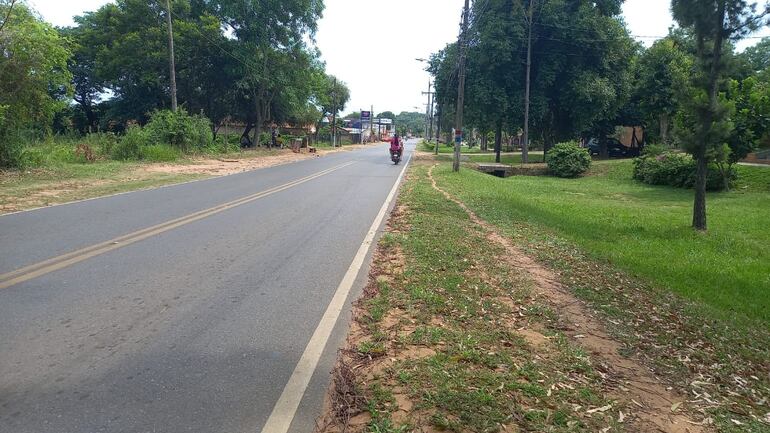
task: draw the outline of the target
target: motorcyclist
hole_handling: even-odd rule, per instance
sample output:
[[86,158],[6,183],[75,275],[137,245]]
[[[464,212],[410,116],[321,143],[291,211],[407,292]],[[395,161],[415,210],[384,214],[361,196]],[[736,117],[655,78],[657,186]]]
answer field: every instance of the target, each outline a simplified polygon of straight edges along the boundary
[[403,144],[398,134],[394,134],[393,138],[391,140],[390,149],[391,155],[397,153],[399,157],[399,160],[402,156],[403,150]]

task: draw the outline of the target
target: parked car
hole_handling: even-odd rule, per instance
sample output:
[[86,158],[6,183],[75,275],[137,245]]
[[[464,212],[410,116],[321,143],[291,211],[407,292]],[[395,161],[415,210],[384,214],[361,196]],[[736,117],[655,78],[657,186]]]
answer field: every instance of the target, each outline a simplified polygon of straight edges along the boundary
[[[606,138],[604,141],[607,147],[608,157],[619,158],[631,156],[630,148],[626,147],[616,139],[612,138]],[[591,155],[601,155],[601,141],[598,139],[589,139],[587,147]]]

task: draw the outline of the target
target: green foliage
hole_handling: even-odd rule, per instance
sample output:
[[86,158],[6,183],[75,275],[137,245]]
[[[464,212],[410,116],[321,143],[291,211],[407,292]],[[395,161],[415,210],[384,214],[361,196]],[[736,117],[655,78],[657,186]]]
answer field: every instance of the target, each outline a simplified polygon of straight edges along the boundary
[[730,83],[728,94],[735,107],[734,115],[732,117],[733,129],[727,140],[730,152],[728,161],[731,165],[744,158],[756,148],[770,145],[770,74],[749,77],[740,82],[734,80]]
[[[530,137],[542,137],[549,148],[553,143],[571,139],[590,130],[614,128],[620,110],[630,97],[633,59],[637,46],[626,30],[619,15],[620,1],[590,2],[577,2],[566,0],[532,0],[536,16],[532,39],[533,65],[531,69]],[[468,51],[465,103],[465,115],[468,129],[475,127],[483,133],[499,128],[514,135],[522,127],[524,118],[523,104],[525,88],[528,24],[528,2],[513,2],[506,0],[475,2],[470,33],[474,48]],[[431,58],[430,71],[435,77],[438,103],[444,119],[451,119],[452,106],[456,104],[457,76],[456,69],[458,54],[457,44],[451,44]],[[441,129],[446,131],[449,125],[444,124]],[[606,41],[597,45],[596,40]]]
[[142,148],[149,144],[149,138],[147,132],[139,126],[133,126],[128,128],[125,134],[113,148],[112,150],[111,157],[117,160],[136,160],[141,159],[142,153]]
[[[53,27],[34,16],[24,4],[17,3],[11,11],[0,33],[0,98],[0,168],[23,168],[34,163],[25,153],[24,138],[20,132],[32,128],[45,132],[50,131],[55,113],[66,106],[65,98],[70,91],[70,75],[67,70],[66,63],[70,53],[65,42]],[[4,19],[8,12],[8,4],[3,2],[0,6],[0,14]]]
[[648,127],[648,132],[653,132],[663,143],[668,143],[670,139],[670,130],[675,116],[679,108],[679,102],[677,98],[677,88],[685,82],[693,61],[690,56],[679,47],[673,38],[667,38],[656,42],[640,56],[638,67],[638,75],[635,91],[639,108],[643,119]]
[[183,109],[179,109],[176,113],[169,110],[163,110],[153,113],[150,121],[145,128],[149,141],[153,143],[165,144],[175,148],[185,153],[196,152],[203,152],[213,145],[213,135],[210,121],[204,117],[197,115],[190,115]]
[[555,145],[546,155],[546,160],[549,170],[553,175],[564,178],[574,178],[586,172],[590,168],[592,160],[587,150],[580,147],[576,142],[566,142]]
[[[690,155],[668,151],[659,151],[655,148],[638,158],[634,159],[633,178],[647,184],[654,185],[664,185],[682,188],[693,188],[696,180],[696,163]],[[723,175],[716,165],[712,164],[709,169],[706,186],[708,191],[718,191],[733,183],[737,177],[735,170],[727,169]]]
[[0,134],[0,169],[7,169],[11,168],[24,169],[31,165],[28,155],[25,154],[25,148],[22,141],[15,137],[7,135]]

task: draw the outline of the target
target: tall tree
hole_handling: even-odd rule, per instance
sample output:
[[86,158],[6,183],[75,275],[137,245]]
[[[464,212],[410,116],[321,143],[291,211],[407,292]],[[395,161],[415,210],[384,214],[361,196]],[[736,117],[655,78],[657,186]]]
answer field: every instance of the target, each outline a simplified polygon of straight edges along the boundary
[[724,76],[726,67],[725,50],[728,42],[744,37],[760,25],[770,11],[770,3],[766,3],[758,11],[758,3],[745,0],[713,0],[706,2],[699,0],[672,0],[672,10],[674,17],[682,27],[689,28],[695,36],[696,48],[696,61],[690,89],[686,94],[686,111],[680,116],[678,128],[684,143],[695,158],[697,165],[692,227],[703,232],[707,229],[706,198],[706,187],[708,164],[715,150],[722,147],[730,133],[732,126],[729,121],[730,107],[720,95],[720,90],[725,84]]
[[669,143],[671,126],[675,115],[680,107],[676,97],[677,90],[684,82],[689,74],[692,63],[691,57],[677,45],[673,38],[665,38],[654,43],[651,47],[644,51],[639,60],[638,74],[635,91],[638,98],[638,103],[648,130],[654,131],[662,143]]
[[45,130],[50,128],[50,123],[55,113],[66,106],[66,97],[71,91],[70,81],[71,76],[67,68],[67,62],[71,54],[65,39],[51,26],[35,16],[24,4],[0,4],[0,15],[3,25],[0,35],[0,95],[0,123],[7,128],[21,128],[38,127]]
[[250,129],[254,129],[254,136],[258,137],[264,125],[271,117],[271,110],[277,100],[285,95],[288,80],[295,77],[294,69],[307,67],[309,63],[308,59],[317,53],[308,49],[306,41],[314,36],[323,8],[323,0],[288,0],[267,2],[260,0],[223,0],[216,3],[214,8],[224,25],[230,29],[236,40],[234,53],[241,59],[238,75],[241,77],[236,84],[241,93],[238,99],[240,110],[247,123],[243,136],[247,140]]

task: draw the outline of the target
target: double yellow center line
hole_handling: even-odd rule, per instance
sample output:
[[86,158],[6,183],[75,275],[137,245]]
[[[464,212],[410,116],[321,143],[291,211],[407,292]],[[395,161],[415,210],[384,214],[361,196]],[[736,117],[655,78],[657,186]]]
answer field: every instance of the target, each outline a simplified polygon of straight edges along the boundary
[[131,233],[97,244],[74,251],[0,275],[0,289],[4,289],[70,266],[97,256],[132,244],[157,235],[228,210],[294,187],[326,175],[353,164],[353,162],[348,162],[290,182],[229,202]]

